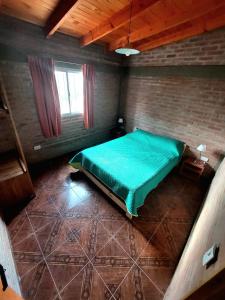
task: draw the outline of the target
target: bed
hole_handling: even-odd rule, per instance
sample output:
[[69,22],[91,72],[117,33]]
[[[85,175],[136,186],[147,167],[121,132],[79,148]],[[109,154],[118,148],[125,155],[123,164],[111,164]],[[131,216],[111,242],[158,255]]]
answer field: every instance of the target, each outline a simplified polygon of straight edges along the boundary
[[184,143],[180,141],[167,137],[156,135],[149,132],[138,129],[137,130],[124,136],[96,146],[85,149],[74,156],[69,163],[75,168],[83,172],[109,196],[114,201],[123,209],[125,210],[128,217],[138,216],[138,208],[143,205],[146,197],[167,175],[179,162],[182,156],[184,149]]

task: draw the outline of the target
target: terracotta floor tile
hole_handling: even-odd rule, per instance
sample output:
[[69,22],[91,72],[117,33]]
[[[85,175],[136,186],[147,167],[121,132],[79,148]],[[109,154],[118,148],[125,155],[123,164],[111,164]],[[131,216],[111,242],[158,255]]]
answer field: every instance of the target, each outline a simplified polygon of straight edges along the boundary
[[101,196],[96,196],[98,205],[98,214],[100,218],[101,219],[120,220],[126,220],[126,217],[124,211],[115,204],[111,199],[106,196],[103,196],[101,193]]
[[57,217],[53,216],[38,216],[40,215],[36,216],[35,214],[30,214],[29,217],[29,219],[32,225],[34,233],[36,231],[38,231],[43,228],[47,225],[55,221]]
[[146,247],[148,247],[148,243],[150,239],[159,226],[160,224],[158,221],[157,223],[155,219],[143,220],[139,220],[135,219],[133,222],[127,221],[125,225],[119,230],[115,236],[115,238],[123,248],[129,255],[135,259],[137,258]]
[[192,227],[192,223],[184,223],[180,222],[180,223],[167,222],[168,229],[170,232],[173,240],[174,246],[175,255],[177,259],[178,259],[182,251],[187,240]]
[[20,283],[22,288],[22,292],[24,297],[24,299],[29,300],[34,299],[39,300],[48,299],[52,299],[57,295],[57,291],[56,289],[53,281],[46,264],[42,262],[29,272],[23,277]]
[[35,215],[46,216],[58,216],[59,214],[52,202],[52,197],[53,197],[52,193],[51,193],[45,189],[43,190],[41,190],[41,192],[37,194],[35,198],[30,202],[26,209],[29,216],[35,213]]
[[29,272],[35,268],[36,266],[42,262],[43,262],[43,258],[42,255],[34,255],[26,256],[26,255],[23,257],[19,257],[18,255],[18,259],[19,260],[15,259],[17,271],[17,273],[21,279]]
[[26,215],[25,213],[22,218],[13,227],[10,231],[10,234],[12,245],[15,245],[19,243],[25,239],[33,233],[32,227],[29,220]]
[[88,262],[88,260],[78,241],[75,236],[71,236],[71,238],[65,242],[60,246],[53,251],[46,259],[54,279],[59,290],[63,289],[80,271]]
[[104,248],[99,251],[92,261],[97,271],[100,275],[103,280],[112,294],[116,288],[122,281],[127,273],[134,262],[114,239],[111,239],[105,246]]
[[[161,257],[168,258],[173,258],[173,254],[174,249],[172,244],[171,243],[171,238],[170,234],[166,229],[166,228],[162,222],[161,224],[157,224],[157,227],[155,227],[155,231],[152,235],[150,239],[146,244],[146,246],[141,249],[142,248],[138,246],[138,242],[136,245],[136,249],[139,254],[140,257],[153,257],[157,258]],[[140,242],[139,246],[141,244],[143,244],[144,245],[145,240],[144,242]]]
[[55,198],[55,202],[58,207],[59,208],[62,215],[66,217],[67,217],[90,218],[95,217],[97,212],[96,209],[96,201],[94,196],[90,193],[86,191],[81,188],[82,192],[76,191],[75,191],[73,187],[72,189],[67,190],[62,193],[56,195]]
[[49,254],[58,246],[65,241],[66,237],[66,236],[61,233],[63,224],[63,219],[59,218],[55,218],[45,226],[40,229],[35,233],[41,248],[45,256]]
[[97,272],[90,263],[70,282],[70,284],[61,292],[61,296],[63,300],[71,300],[82,299],[97,300],[95,299],[101,300],[105,300],[110,299],[112,295]]
[[68,284],[69,284],[72,279],[76,276],[77,276],[84,266],[85,265],[75,265],[63,262],[59,263],[53,264],[55,263],[48,264],[52,275],[55,281],[56,285],[59,290],[61,290]]
[[136,266],[134,266],[127,275],[122,283],[113,294],[114,298],[119,300],[120,299],[141,299],[158,300],[163,299],[163,293],[154,285],[153,285],[151,281],[145,274],[141,269]]
[[17,243],[18,244],[13,244],[13,250],[14,252],[27,253],[41,253],[41,251],[34,234],[31,234],[26,238]]
[[8,231],[10,235],[11,240],[12,242],[15,238],[17,234],[21,229],[21,225],[22,227],[25,221],[26,223],[27,219],[25,209],[21,211],[10,221],[10,222],[7,226]]
[[167,288],[168,287],[174,272],[174,268],[172,267],[163,267],[165,266],[159,267],[149,267],[143,266],[145,267],[141,267],[141,268],[144,272],[158,287],[163,293],[165,293]]
[[96,236],[96,230],[98,221],[94,219],[84,219],[70,218],[66,218],[67,225],[70,229],[73,234],[74,235],[84,251],[89,258],[92,258],[95,253],[96,241],[97,237]]
[[21,286],[26,300],[34,299],[65,300],[87,299],[91,300],[102,299],[146,299],[157,300],[162,299],[173,273],[197,212],[201,204],[205,190],[200,183],[190,181],[172,171],[159,186],[149,194],[144,206],[138,210],[139,216],[131,221],[126,218],[125,213],[81,173],[74,173],[73,169],[67,163],[68,157],[56,159],[39,166],[34,173],[34,181],[36,196],[27,206],[28,220],[24,210],[7,226],[11,235],[14,256],[21,282]]

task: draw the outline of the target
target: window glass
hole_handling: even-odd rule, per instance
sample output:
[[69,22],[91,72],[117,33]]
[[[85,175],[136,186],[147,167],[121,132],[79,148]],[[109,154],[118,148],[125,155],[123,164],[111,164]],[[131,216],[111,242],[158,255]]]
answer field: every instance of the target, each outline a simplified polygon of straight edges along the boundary
[[74,70],[74,71],[70,69],[60,68],[58,69],[56,68],[55,74],[60,103],[61,113],[62,115],[65,114],[83,113],[83,76],[82,72],[78,70]]

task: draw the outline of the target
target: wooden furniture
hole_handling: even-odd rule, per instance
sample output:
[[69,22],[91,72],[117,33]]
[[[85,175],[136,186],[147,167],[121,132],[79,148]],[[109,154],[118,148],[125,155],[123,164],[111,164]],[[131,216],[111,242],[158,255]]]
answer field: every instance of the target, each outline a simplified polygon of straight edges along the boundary
[[21,200],[26,199],[33,196],[34,194],[32,183],[28,172],[25,165],[24,165],[22,160],[18,157],[16,153],[8,153],[4,155],[1,155],[0,162],[0,186],[1,196],[0,205],[3,207],[10,206],[16,204],[18,204]]
[[113,139],[116,138],[122,137],[123,136],[127,133],[125,129],[120,127],[116,127],[111,130],[111,135]]
[[80,171],[82,172],[95,184],[113,201],[122,209],[125,211],[126,215],[130,220],[132,219],[132,215],[127,211],[127,208],[123,200],[121,199],[117,196],[99,180],[93,175],[88,171],[86,170],[82,167],[80,167],[79,170]]
[[[152,189],[156,187],[167,175],[169,171],[173,169],[179,162],[185,148],[185,145],[181,142],[170,139],[163,138],[141,130],[138,130],[120,138],[119,142],[113,141],[107,142],[98,146],[95,146],[83,151],[76,155],[70,160],[70,164],[76,169],[78,169],[88,177],[108,196],[121,208],[126,212],[126,216],[131,219],[132,215],[137,216],[137,208],[144,204],[145,199]],[[137,173],[137,168],[143,165],[143,152],[139,149],[142,149],[142,142],[145,149],[145,170],[144,177]],[[159,157],[158,161],[163,161],[164,164],[154,164],[155,157]],[[155,142],[158,138],[158,148],[151,147]],[[168,157],[174,156],[174,160],[167,158],[165,153],[167,149]],[[168,159],[168,162],[165,169],[165,160]],[[133,179],[128,182],[128,176]],[[128,199],[126,206],[124,199]],[[114,164],[111,167],[110,165],[113,160]],[[135,160],[135,165],[131,163]],[[162,160],[159,159],[162,156]],[[147,151],[147,146],[149,151]]]
[[1,194],[0,203],[0,207],[6,207],[17,204],[24,199],[26,199],[34,196],[34,191],[32,183],[27,166],[21,143],[19,137],[9,104],[5,88],[3,82],[2,78],[0,76],[0,99],[4,102],[3,109],[1,109],[1,113],[7,114],[12,126],[13,134],[15,138],[15,149],[14,149],[8,153],[1,154],[0,163],[0,188]]
[[198,159],[191,157],[184,159],[181,165],[180,172],[180,174],[190,179],[194,180],[198,180],[203,174],[205,169],[206,163]]
[[2,282],[0,279],[0,299],[3,300],[22,300],[21,295],[21,293],[15,266],[12,254],[11,245],[8,236],[7,228],[0,215],[0,243],[1,247],[0,254],[0,264],[2,265],[5,270],[5,274],[8,285],[8,286],[5,291],[3,291],[2,286]]
[[[225,299],[225,228],[224,224],[225,216],[225,211],[224,207],[225,203],[225,186],[224,182],[225,166],[225,159],[224,159],[218,169],[211,184],[206,198],[201,211],[196,221],[182,255],[176,270],[169,287],[165,295],[164,300],[182,300],[186,299],[197,300],[205,300],[214,299],[219,300]],[[202,266],[202,255],[214,244],[219,244],[219,251],[217,261],[207,268]]]

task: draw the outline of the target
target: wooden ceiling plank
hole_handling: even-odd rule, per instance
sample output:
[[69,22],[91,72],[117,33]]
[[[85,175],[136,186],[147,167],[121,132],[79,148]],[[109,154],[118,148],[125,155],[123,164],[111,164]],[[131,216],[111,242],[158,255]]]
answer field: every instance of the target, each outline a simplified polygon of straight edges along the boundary
[[168,44],[198,35],[203,33],[209,31],[225,26],[225,6],[218,9],[211,13],[209,13],[190,22],[187,22],[178,26],[175,28],[168,30],[157,35],[149,38],[142,42],[140,41],[134,43],[134,46],[141,51],[145,51],[156,48],[160,46]]
[[203,22],[197,22],[193,24],[191,24],[185,28],[175,29],[169,33],[165,32],[165,35],[161,33],[161,34],[156,35],[160,37],[157,37],[153,38],[149,41],[144,41],[142,44],[140,41],[137,47],[140,51],[146,51],[164,45],[177,41],[185,39],[191,37],[191,36],[200,34],[204,32],[204,27]]
[[[215,9],[220,7],[224,4],[224,0],[197,0],[199,1],[194,1],[190,7],[185,9],[185,7],[181,10],[174,10],[174,12],[171,16],[166,19],[160,18],[152,25],[147,25],[131,33],[130,38],[131,43],[144,39],[147,37],[152,36],[159,33],[171,28],[175,27],[180,24],[190,21],[207,13]],[[124,36],[116,41],[112,42],[109,46],[109,50],[112,51],[118,48],[126,46],[127,42],[127,36]]]
[[[86,46],[102,38],[112,32],[120,28],[128,23],[130,19],[130,5],[127,5],[122,9],[111,17],[89,32],[89,33],[82,37],[81,42],[81,46]],[[150,7],[156,3],[161,0],[134,0],[132,6],[132,16],[131,18],[132,20],[138,17],[145,12]]]
[[53,35],[58,29],[64,21],[67,16],[71,10],[75,7],[78,2],[78,0],[60,0],[54,11],[52,13],[48,19],[46,23],[45,30],[47,37],[49,37]]

